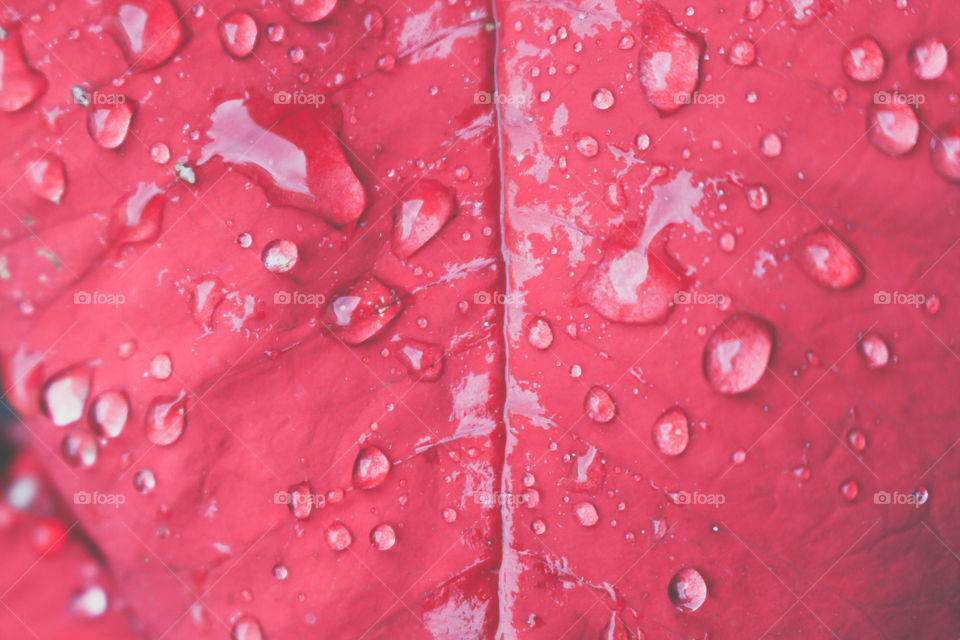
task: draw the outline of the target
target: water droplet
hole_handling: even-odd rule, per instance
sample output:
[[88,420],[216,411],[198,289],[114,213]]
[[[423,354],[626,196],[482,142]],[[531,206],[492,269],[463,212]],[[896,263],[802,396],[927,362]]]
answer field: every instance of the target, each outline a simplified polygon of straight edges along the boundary
[[278,563],[273,566],[272,570],[272,574],[274,578],[281,581],[286,580],[289,574],[289,570],[283,563]]
[[770,133],[762,138],[760,148],[762,154],[769,158],[774,158],[779,156],[782,152],[782,142],[779,136],[775,133]]
[[535,348],[540,350],[544,350],[550,347],[553,341],[553,334],[552,329],[548,321],[542,318],[535,318],[530,324],[527,331],[527,337],[530,344]]
[[396,533],[393,527],[388,524],[380,524],[371,531],[370,538],[371,542],[378,550],[383,551],[391,549],[396,544]]
[[639,63],[638,71],[641,84],[651,104],[663,114],[672,113],[690,102],[699,80],[702,44],[675,25],[669,13],[657,3],[643,3],[641,10],[641,29]]
[[282,24],[272,23],[267,25],[266,30],[267,39],[273,43],[279,43],[285,38],[285,29]]
[[447,507],[442,510],[441,514],[444,521],[448,523],[452,523],[456,521],[458,515],[456,510],[450,507]]
[[746,197],[748,205],[753,211],[764,211],[769,205],[769,195],[765,187],[761,185],[752,185],[746,189]]
[[363,24],[365,32],[373,36],[379,36],[382,34],[384,23],[382,12],[376,8],[372,8],[365,13],[363,17]]
[[291,62],[295,64],[298,64],[302,62],[305,56],[305,52],[303,48],[298,46],[296,46],[289,49],[288,53],[288,57]]
[[751,40],[741,40],[736,42],[732,45],[728,55],[728,59],[731,64],[735,66],[745,67],[753,64],[756,58],[756,46]]
[[929,315],[934,315],[939,312],[941,305],[940,297],[936,294],[930,294],[924,301],[924,310]]
[[729,318],[715,329],[704,350],[704,369],[707,379],[718,392],[726,394],[740,394],[752,389],[760,380],[768,365],[773,345],[773,333],[767,322],[748,315],[736,315]]
[[376,62],[377,69],[384,72],[390,72],[395,68],[396,64],[396,60],[395,56],[389,54],[379,57]]
[[461,165],[456,168],[454,173],[457,180],[461,181],[465,181],[469,180],[471,176],[470,168],[464,165]]
[[67,434],[63,439],[61,443],[61,449],[64,459],[73,466],[81,468],[90,468],[95,464],[98,453],[98,445],[95,437],[91,433],[78,431]]
[[584,408],[589,418],[595,422],[604,423],[610,422],[614,418],[616,411],[615,403],[607,391],[601,387],[595,386],[590,389],[587,394],[585,399]]
[[177,396],[161,396],[154,399],[147,410],[145,418],[146,434],[148,440],[156,445],[165,446],[172,444],[180,438],[185,428],[186,396],[182,393]]
[[454,214],[455,208],[453,194],[439,182],[426,179],[418,182],[406,192],[395,210],[392,245],[393,252],[402,259],[407,259],[434,237]]
[[720,235],[719,242],[719,246],[722,251],[729,253],[734,251],[736,243],[735,237],[730,231],[725,231]]
[[918,141],[920,126],[916,112],[903,95],[895,93],[878,92],[867,108],[867,137],[876,148],[894,157],[905,155],[914,149]]
[[149,152],[151,160],[159,164],[164,164],[170,160],[170,151],[168,146],[165,143],[159,142],[151,145]]
[[864,336],[860,342],[859,347],[860,352],[869,368],[874,369],[886,367],[889,362],[890,355],[888,346],[886,342],[881,336],[874,332],[870,332]]
[[123,51],[128,63],[134,71],[141,71],[159,66],[173,55],[181,45],[185,38],[185,32],[179,15],[173,4],[167,0],[125,0],[115,5],[116,9],[106,20],[106,27]]
[[852,479],[848,479],[841,484],[839,488],[840,493],[844,500],[851,502],[857,498],[859,493],[859,486],[856,480]]
[[333,522],[326,531],[326,540],[330,548],[334,551],[341,552],[348,548],[352,542],[352,535],[345,525],[340,522]]
[[592,95],[592,102],[594,107],[600,110],[608,110],[614,105],[615,99],[613,93],[608,89],[604,88],[600,88]]
[[135,110],[134,102],[121,95],[114,95],[115,101],[98,103],[87,111],[87,129],[92,139],[101,147],[107,149],[114,149],[120,146],[126,139]]
[[521,495],[524,505],[528,508],[536,508],[540,503],[540,492],[536,489],[528,486]]
[[172,372],[172,361],[169,355],[164,353],[165,354],[157,354],[151,361],[149,371],[150,376],[158,380],[165,380],[169,378]]
[[599,516],[594,504],[587,501],[583,501],[574,506],[574,512],[579,524],[585,527],[592,527],[596,525],[599,520]]
[[98,618],[106,612],[108,604],[108,600],[107,595],[103,588],[97,585],[90,585],[77,591],[71,596],[69,605],[71,613],[76,616],[87,619],[93,619]]
[[797,252],[799,265],[806,275],[822,286],[832,289],[846,289],[858,283],[862,277],[862,269],[859,261],[846,245],[828,228],[822,227],[803,236],[798,243]]
[[929,491],[923,487],[919,487],[912,492],[915,504],[919,506],[924,504],[928,501],[929,497]]
[[960,120],[939,129],[936,134],[931,140],[931,161],[936,171],[945,179],[952,182],[960,182]]
[[668,585],[668,595],[673,605],[681,611],[692,612],[698,610],[704,603],[707,597],[707,585],[702,575],[695,569],[687,567],[682,569],[675,574]]
[[389,288],[369,274],[334,294],[323,312],[324,321],[328,328],[336,333],[345,343],[353,345],[362,343],[375,335],[400,313],[402,305],[395,291]]
[[591,158],[596,156],[599,151],[599,145],[597,139],[587,134],[576,139],[576,148],[579,153],[586,157]]
[[102,393],[93,401],[89,414],[89,423],[94,432],[104,437],[115,438],[121,434],[126,424],[130,410],[130,406],[126,394],[121,391],[107,391]]
[[857,427],[852,427],[847,433],[847,441],[851,449],[857,453],[861,453],[866,449],[867,443],[867,437],[865,432],[861,429]]
[[190,298],[190,309],[193,320],[202,327],[211,328],[215,310],[225,297],[223,283],[215,276],[205,276],[198,281],[194,287]]
[[288,240],[282,239],[278,239],[267,244],[262,253],[262,260],[265,268],[272,273],[286,273],[292,270],[296,264],[298,259],[298,250],[296,244]]
[[443,348],[438,345],[407,339],[401,343],[396,351],[397,356],[406,366],[410,374],[416,379],[423,381],[434,381],[440,378],[443,372]]
[[353,468],[353,483],[357,488],[365,490],[375,488],[384,482],[390,470],[390,462],[386,455],[377,447],[368,444],[360,449]]
[[264,640],[265,637],[259,622],[256,618],[248,614],[242,616],[235,621],[232,626],[230,640]]
[[74,365],[51,377],[46,383],[42,392],[42,403],[44,411],[55,425],[62,427],[76,422],[82,418],[86,402],[91,388],[93,371],[88,365]]
[[748,0],[744,14],[746,19],[751,20],[755,20],[761,16],[765,9],[766,5],[766,0]]
[[144,495],[152,493],[156,487],[157,484],[156,477],[153,471],[148,469],[144,469],[139,471],[134,475],[133,484],[136,490]]
[[308,23],[316,22],[323,19],[333,11],[337,4],[337,0],[284,0],[284,7],[293,18],[301,22]]
[[52,153],[46,153],[39,149],[34,149],[25,155],[25,163],[24,180],[30,190],[37,196],[55,204],[60,204],[65,190],[65,171],[63,163],[59,156]]
[[46,91],[48,84],[46,77],[29,65],[24,52],[19,27],[4,24],[0,29],[0,111],[15,112],[34,102]]
[[731,457],[732,462],[737,465],[742,464],[746,459],[747,454],[743,449],[734,451]]
[[940,77],[946,69],[949,61],[948,50],[943,41],[935,37],[927,37],[913,45],[909,53],[909,63],[912,71],[917,78],[923,80],[934,80]]
[[638,148],[642,151],[646,150],[650,147],[651,141],[651,137],[647,134],[639,134],[636,138],[636,144]]
[[225,51],[235,58],[241,59],[250,55],[254,49],[258,35],[258,25],[250,14],[240,11],[236,11],[226,16],[218,26],[218,33]]
[[683,453],[687,447],[690,439],[689,422],[685,413],[680,408],[673,408],[666,412],[657,419],[653,426],[653,439],[659,450],[666,455],[677,456]]
[[111,237],[118,246],[132,243],[153,242],[160,235],[165,199],[158,187],[151,183],[140,183],[136,189],[127,193],[115,203],[112,210],[111,227]]
[[620,40],[617,47],[621,50],[628,50],[632,49],[635,45],[635,41],[634,37],[630,34],[625,34]]
[[881,78],[885,70],[885,55],[878,42],[870,36],[866,36],[851,43],[843,54],[842,62],[845,73],[853,80],[860,82],[872,82]]
[[535,520],[531,523],[531,530],[537,535],[541,535],[545,533],[547,528],[545,522],[539,519]]
[[311,485],[307,482],[303,482],[290,487],[288,491],[288,506],[292,515],[299,520],[307,520],[312,514],[315,502],[315,494]]

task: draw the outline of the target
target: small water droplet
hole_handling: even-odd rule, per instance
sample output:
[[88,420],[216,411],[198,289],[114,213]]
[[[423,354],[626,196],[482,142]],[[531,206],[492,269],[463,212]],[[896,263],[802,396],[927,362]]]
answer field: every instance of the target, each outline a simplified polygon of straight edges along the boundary
[[146,434],[148,440],[157,445],[166,446],[174,443],[182,436],[186,421],[186,395],[182,393],[176,397],[168,396],[161,396],[154,399],[147,410],[145,418]]
[[851,502],[857,498],[859,494],[859,485],[855,479],[848,479],[841,484],[839,488],[840,493],[844,500]]
[[855,41],[848,46],[843,55],[842,62],[845,73],[853,80],[860,82],[872,82],[881,78],[885,69],[885,56],[879,44],[873,37],[865,36]]
[[589,418],[595,422],[604,423],[610,422],[614,418],[616,411],[615,403],[607,391],[601,387],[595,386],[590,389],[587,394],[585,399],[584,408]]
[[326,539],[327,543],[332,550],[337,552],[341,552],[348,548],[352,542],[352,535],[345,525],[340,522],[334,522],[328,528],[326,532]]
[[680,408],[673,408],[666,412],[657,419],[653,426],[653,439],[659,450],[666,455],[677,456],[683,453],[688,445],[690,437],[688,417]]
[[77,431],[67,434],[63,439],[61,445],[61,449],[64,459],[73,466],[80,468],[90,468],[96,463],[98,452],[98,445],[95,437],[91,433]]
[[599,519],[598,513],[594,504],[587,501],[583,501],[574,506],[574,512],[579,524],[585,527],[592,527],[596,525]]
[[51,377],[46,383],[42,392],[42,402],[44,410],[54,424],[61,427],[69,425],[80,420],[83,416],[85,405],[91,389],[93,371],[88,365],[74,365]]
[[874,332],[870,332],[863,337],[859,345],[859,350],[869,368],[876,369],[885,367],[889,362],[890,357],[889,348],[886,342],[881,336]]
[[371,531],[370,538],[371,542],[378,550],[383,551],[391,549],[396,544],[396,533],[393,527],[388,524],[380,524]]
[[600,88],[592,95],[592,102],[594,107],[600,110],[608,110],[614,105],[615,99],[612,91],[606,88]]
[[90,619],[98,618],[106,612],[108,605],[108,600],[107,595],[103,588],[98,585],[90,585],[73,593],[70,599],[70,610],[72,614],[81,618]]
[[553,334],[552,329],[548,321],[542,318],[535,318],[528,327],[527,336],[529,342],[535,349],[544,350],[550,347],[553,341]]
[[156,477],[153,471],[148,469],[144,469],[139,471],[134,475],[133,484],[136,490],[144,495],[152,493],[157,484]]
[[762,377],[768,365],[773,345],[773,331],[763,320],[747,315],[737,315],[729,318],[718,327],[710,338],[704,350],[704,370],[708,380],[717,392],[728,394],[739,394],[751,390]]
[[682,569],[675,574],[668,585],[668,595],[673,605],[680,611],[691,612],[698,610],[704,603],[707,597],[707,585],[702,575],[695,569],[687,567]]
[[250,56],[255,46],[258,35],[258,26],[255,20],[250,14],[240,11],[236,11],[224,17],[218,27],[218,33],[225,51],[235,58],[240,59]]
[[106,391],[98,396],[93,402],[89,414],[89,423],[94,432],[104,437],[115,438],[121,434],[126,424],[130,409],[129,402],[125,393],[118,391]]
[[390,462],[384,452],[377,447],[370,445],[366,445],[360,449],[353,467],[353,483],[357,488],[365,490],[375,488],[384,482],[390,470]]
[[531,530],[537,535],[541,535],[545,533],[547,528],[545,522],[539,519],[535,520],[531,523]]
[[149,371],[150,376],[158,380],[166,380],[171,376],[172,370],[172,360],[168,354],[163,353],[155,356],[151,361]]
[[576,141],[576,150],[585,157],[591,158],[596,156],[599,151],[599,145],[597,139],[589,135],[585,135],[579,137]]
[[279,239],[270,242],[264,249],[262,253],[262,260],[265,268],[272,273],[286,273],[292,270],[296,264],[298,259],[298,250],[296,244],[288,240],[283,239]]

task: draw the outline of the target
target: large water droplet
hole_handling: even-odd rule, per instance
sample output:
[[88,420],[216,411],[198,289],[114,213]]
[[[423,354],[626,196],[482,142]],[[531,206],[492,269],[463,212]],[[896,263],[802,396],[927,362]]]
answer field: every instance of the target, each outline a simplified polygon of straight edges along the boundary
[[692,612],[698,610],[705,602],[707,595],[707,585],[702,575],[695,569],[687,567],[682,569],[675,574],[668,585],[668,594],[672,604],[681,611]]
[[295,19],[301,22],[309,23],[321,20],[331,13],[335,9],[337,4],[337,0],[284,0],[284,5],[289,14]]
[[877,92],[867,109],[867,137],[876,148],[894,157],[905,155],[914,149],[918,141],[920,125],[915,109],[909,104],[906,96],[898,93]]
[[345,525],[340,522],[334,522],[327,529],[325,537],[330,548],[334,551],[341,552],[348,548],[352,542],[352,535]]
[[848,77],[859,82],[872,82],[882,78],[885,68],[885,56],[878,42],[870,36],[866,36],[851,43],[844,52],[842,59],[843,68]]
[[943,177],[949,181],[960,182],[960,120],[939,129],[931,140],[931,161],[936,171]]
[[690,102],[699,80],[702,43],[676,26],[668,12],[654,1],[642,4],[641,15],[641,31],[639,65],[639,78],[648,99],[661,114],[672,113]]
[[52,376],[45,385],[42,394],[42,405],[45,412],[55,425],[63,427],[78,421],[83,417],[85,405],[91,389],[93,371],[89,366],[83,364],[70,367]]
[[741,40],[734,43],[731,47],[728,55],[728,59],[731,64],[735,66],[745,67],[753,64],[756,58],[756,46],[751,40]]
[[599,520],[599,516],[596,508],[594,504],[587,501],[578,503],[574,507],[574,513],[577,520],[580,525],[586,527],[592,527],[596,525]]
[[688,417],[680,408],[673,408],[666,412],[657,419],[653,426],[653,439],[659,450],[666,455],[675,456],[682,454],[688,445],[690,437]]
[[404,363],[413,378],[423,381],[434,381],[440,378],[443,372],[443,349],[438,345],[408,339],[402,341],[396,350],[397,357]]
[[746,197],[748,205],[753,211],[764,211],[769,205],[769,195],[767,189],[761,185],[752,185],[746,189]]
[[211,328],[215,310],[225,297],[223,283],[215,276],[205,276],[196,283],[192,292],[190,300],[190,309],[193,320],[204,328]]
[[595,386],[590,389],[585,398],[584,405],[584,409],[590,419],[596,422],[605,423],[609,422],[614,418],[616,411],[615,403],[608,392],[601,387]]
[[73,615],[87,619],[94,619],[100,617],[107,611],[108,601],[107,595],[103,588],[98,585],[90,585],[75,592],[70,599],[70,610]]
[[394,290],[388,287],[371,275],[368,275],[331,296],[331,300],[323,310],[323,319],[327,327],[347,344],[359,344],[374,336],[399,314],[402,308],[402,304]]
[[140,493],[145,495],[150,493],[155,489],[157,484],[156,477],[153,471],[148,469],[144,469],[137,472],[134,476],[133,480],[134,488]]
[[360,449],[353,468],[353,483],[357,488],[367,490],[378,486],[384,482],[390,470],[390,461],[380,448],[370,445],[366,445]]
[[235,11],[224,18],[218,26],[218,33],[224,49],[234,58],[241,59],[250,55],[255,47],[258,35],[258,26],[255,20],[250,14],[240,11]]
[[176,397],[168,396],[161,396],[154,399],[147,410],[145,418],[146,434],[148,440],[156,445],[167,446],[177,441],[183,433],[186,421],[186,395],[182,393]]
[[24,180],[30,190],[36,195],[55,204],[59,204],[63,196],[65,188],[65,172],[62,160],[56,155],[52,153],[46,153],[39,149],[34,149],[26,154],[25,163]]
[[388,524],[380,524],[371,531],[370,538],[371,542],[378,550],[383,551],[391,549],[396,544],[396,533],[393,527]]
[[432,239],[454,214],[454,199],[452,193],[439,182],[432,180],[421,180],[412,187],[403,196],[394,213],[394,221],[392,247],[395,254],[405,260]]
[[[323,216],[335,225],[344,225],[357,219],[366,207],[367,197],[362,185],[349,164],[331,125],[325,123],[330,112],[318,102],[306,105],[292,104],[275,104],[276,95],[273,99],[228,100],[218,105],[211,116],[211,127],[207,132],[210,142],[203,147],[200,165],[217,156],[263,187],[270,202],[277,205],[294,207]],[[306,99],[318,97],[313,94],[302,94]]]
[[949,61],[949,50],[941,39],[934,37],[927,37],[913,45],[909,53],[909,61],[911,69],[915,76],[922,80],[934,80],[938,78],[946,71]]
[[858,283],[862,277],[862,268],[860,262],[850,250],[832,231],[824,226],[803,236],[798,243],[797,252],[799,265],[805,273],[820,285],[833,289],[845,289]]
[[61,442],[61,449],[64,459],[73,466],[81,468],[91,468],[96,462],[99,448],[95,437],[87,432],[78,431],[67,434]]
[[30,67],[25,57],[19,27],[5,24],[0,27],[0,110],[7,112],[17,111],[27,106],[39,98],[47,90],[48,82],[44,75]]
[[763,375],[769,362],[773,344],[773,333],[767,322],[748,315],[737,315],[729,318],[715,329],[704,350],[704,369],[707,379],[718,392],[726,394],[737,394],[746,392],[755,386]]
[[262,253],[262,260],[265,268],[269,271],[275,273],[285,273],[291,271],[297,263],[298,257],[298,250],[296,244],[288,240],[282,239],[278,239],[267,244]]
[[594,92],[592,99],[593,106],[600,110],[609,110],[614,104],[615,98],[611,90],[605,88],[601,88]]
[[90,107],[87,113],[87,129],[92,139],[100,146],[106,149],[115,149],[121,145],[127,137],[135,110],[135,106],[133,102],[123,96],[115,96],[118,100],[100,103]]
[[548,321],[542,318],[535,318],[530,324],[527,331],[527,337],[530,344],[535,348],[540,350],[544,350],[550,347],[553,341],[553,334],[552,329]]
[[231,630],[231,640],[264,640],[265,637],[259,622],[256,618],[249,614],[242,616],[235,621]]
[[107,391],[102,393],[93,401],[89,414],[90,427],[98,434],[108,438],[116,438],[121,434],[126,424],[130,408],[129,402],[125,393],[121,391]]
[[863,337],[859,344],[859,350],[868,367],[872,369],[882,368],[886,366],[889,362],[890,357],[889,348],[886,342],[881,336],[874,332],[870,332]]
[[118,246],[132,243],[153,242],[159,237],[163,216],[163,211],[166,200],[161,191],[155,184],[141,182],[136,189],[121,197],[112,209],[111,220],[111,238]]
[[123,51],[129,66],[136,71],[147,70],[163,63],[175,53],[185,38],[185,32],[176,8],[169,0],[120,0],[108,17],[106,24],[109,31]]

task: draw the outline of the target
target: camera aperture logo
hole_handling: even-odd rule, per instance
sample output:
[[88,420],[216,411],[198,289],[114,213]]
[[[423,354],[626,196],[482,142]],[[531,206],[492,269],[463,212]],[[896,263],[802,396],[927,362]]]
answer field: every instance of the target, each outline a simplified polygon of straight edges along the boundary
[[311,306],[318,308],[324,304],[326,299],[323,294],[292,291],[279,291],[274,294],[274,303],[280,305],[302,305]]
[[882,291],[877,291],[874,295],[874,304],[885,305],[901,305],[914,306],[916,309],[925,304],[926,298],[925,294],[911,293],[905,293],[897,291],[892,292]]
[[90,492],[81,490],[74,493],[73,498],[74,505],[97,505],[112,506],[118,508],[125,503],[126,499],[125,494],[115,493],[102,493],[98,491]]
[[74,294],[74,304],[81,305],[101,305],[112,306],[116,308],[125,303],[125,295],[118,293],[112,293],[79,291]]
[[293,92],[282,91],[278,91],[273,94],[273,100],[274,104],[282,105],[311,106],[318,108],[326,102],[326,95],[319,93],[306,93],[298,90]]
[[717,509],[726,502],[725,495],[718,493],[704,493],[697,491],[692,492],[680,491],[672,495],[674,503],[678,505],[699,505],[712,506]]

